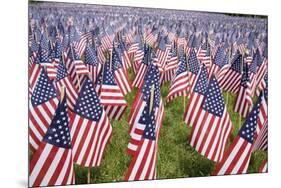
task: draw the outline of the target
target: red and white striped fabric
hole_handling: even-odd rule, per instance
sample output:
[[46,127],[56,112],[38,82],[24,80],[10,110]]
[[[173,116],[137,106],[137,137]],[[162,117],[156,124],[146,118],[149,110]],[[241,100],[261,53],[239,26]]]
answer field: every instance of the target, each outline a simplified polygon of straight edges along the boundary
[[242,76],[241,71],[242,55],[238,55],[232,64],[223,77],[219,77],[221,78],[218,80],[222,89],[229,92],[237,93],[239,90],[240,81]]
[[45,63],[42,63],[41,66],[43,66],[46,70],[48,77],[52,80],[56,78],[57,70],[56,66],[55,66],[54,62],[49,62]]
[[127,107],[127,104],[121,91],[121,90],[115,80],[113,75],[112,68],[110,68],[109,62],[104,65],[105,66],[103,69],[103,73],[101,77],[100,91],[99,95],[101,102],[102,106],[103,105],[107,115],[110,119],[120,120],[120,119],[124,113]]
[[268,171],[268,161],[266,160],[265,159],[259,169],[259,173],[267,173]]
[[101,64],[105,63],[106,59],[106,58],[104,54],[104,50],[102,46],[98,46],[97,48],[97,52],[98,62]]
[[51,122],[58,104],[57,94],[53,85],[46,74],[45,71],[42,71],[39,77],[36,85],[32,93],[29,106],[29,144],[33,150],[34,150],[38,149],[43,137],[45,134]]
[[67,111],[67,107],[65,97],[63,101],[56,110],[56,114],[44,136],[43,141],[41,142],[39,147],[32,157],[30,164],[29,185],[30,187],[53,186],[75,184],[75,179],[73,163],[71,145],[71,141],[69,127],[69,120]]
[[60,63],[58,67],[58,71],[56,81],[56,85],[58,93],[60,94],[61,90],[61,88],[65,87],[66,91],[65,92],[67,100],[67,104],[69,108],[69,109],[74,110],[74,106],[76,103],[78,96],[78,92],[72,82],[67,72],[67,70],[63,63]]
[[245,66],[243,74],[241,78],[241,82],[239,90],[234,106],[234,112],[238,112],[241,116],[245,118],[247,116],[251,109],[253,104],[251,92],[251,87],[248,72],[248,68],[247,64],[243,65]]
[[187,125],[191,126],[195,125],[193,124],[199,120],[194,118],[198,117],[200,117],[196,115],[200,112],[200,107],[201,107],[203,102],[204,96],[205,93],[208,85],[208,73],[205,65],[202,65],[200,72],[198,75],[198,76],[195,87],[191,95],[186,109],[185,110],[184,117],[184,121]]
[[262,150],[266,151],[268,147],[268,124],[267,119],[266,121],[257,135],[257,137],[253,145],[253,150]]
[[164,78],[164,82],[171,81],[175,74],[178,67],[178,59],[177,55],[175,51],[172,51],[170,55],[164,68],[165,69]]
[[139,43],[133,43],[133,45],[132,43],[128,49],[128,54],[130,55],[134,53],[136,53],[139,48]]
[[76,47],[79,57],[80,57],[84,54],[86,47],[88,41],[89,43],[92,39],[92,35],[91,32],[85,32],[87,33],[83,33],[80,37],[79,41],[75,44],[75,49]]
[[[262,98],[260,109],[260,112],[258,116],[257,125],[257,133],[258,135],[264,125],[266,122],[267,124],[268,114],[268,105],[266,100],[264,96],[263,96]],[[263,92],[262,93],[259,94],[261,95],[263,93],[263,95],[264,95],[264,92]]]
[[70,119],[71,130],[73,158],[74,162],[82,166],[86,167],[90,167],[99,166],[101,162],[104,152],[112,133],[112,128],[104,110],[94,89],[93,84],[89,79],[86,79],[79,94],[79,98],[74,109],[74,113],[71,114]]
[[32,91],[33,91],[37,81],[41,73],[42,69],[43,68],[39,65],[41,64],[34,64],[36,63],[32,64],[31,69],[30,68],[28,75],[29,73],[29,83],[31,90]]
[[251,112],[248,116],[246,120],[243,125],[239,131],[238,135],[236,136],[228,149],[224,154],[224,156],[222,160],[217,164],[214,173],[213,171],[213,175],[239,174],[243,174],[248,172],[247,171],[249,164],[250,159],[253,149],[254,136],[256,131],[257,123],[258,116],[262,97],[262,95],[260,95],[258,100]]
[[263,83],[261,83],[267,71],[267,65],[268,67],[267,63],[268,64],[266,57],[263,61],[263,62],[259,67],[256,74],[256,85],[259,86],[262,84]]
[[187,64],[186,59],[184,54],[180,54],[182,55],[179,58],[179,65],[174,78],[173,79],[170,87],[169,92],[167,96],[167,102],[169,102],[179,96],[188,96],[189,92],[189,86],[190,88],[189,81],[188,72],[187,68]]
[[225,106],[223,97],[218,83],[214,76],[212,77],[209,84],[208,88],[205,94],[205,98],[200,109],[195,118],[196,120],[193,125],[190,140],[190,145],[193,147],[200,153],[209,159],[217,162],[221,160],[223,156],[225,149],[233,128],[226,106]]
[[141,62],[140,66],[139,67],[136,75],[134,80],[132,84],[132,86],[139,88],[141,87],[144,77],[145,74],[147,70],[148,65],[144,62]]
[[165,39],[161,40],[159,45],[160,45],[156,52],[156,56],[158,60],[156,63],[161,73],[162,72],[163,72],[168,58],[169,56],[169,52],[171,48],[171,45],[165,44],[164,40]]
[[157,35],[158,37],[157,33],[155,36],[151,31],[149,34],[145,36],[145,41],[148,45],[153,46],[155,45],[153,44],[155,44],[157,40]]

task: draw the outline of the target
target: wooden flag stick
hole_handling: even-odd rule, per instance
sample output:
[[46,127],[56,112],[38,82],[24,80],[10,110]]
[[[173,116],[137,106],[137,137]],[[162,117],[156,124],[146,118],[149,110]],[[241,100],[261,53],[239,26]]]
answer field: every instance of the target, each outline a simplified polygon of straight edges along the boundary
[[154,99],[154,97],[155,85],[153,84],[150,91],[151,91],[150,100],[150,102],[149,113],[153,112],[152,111]]
[[60,90],[60,101],[62,102],[63,99],[65,95],[65,86],[62,86]]
[[90,167],[88,167],[87,178],[87,183],[90,184],[91,174]]

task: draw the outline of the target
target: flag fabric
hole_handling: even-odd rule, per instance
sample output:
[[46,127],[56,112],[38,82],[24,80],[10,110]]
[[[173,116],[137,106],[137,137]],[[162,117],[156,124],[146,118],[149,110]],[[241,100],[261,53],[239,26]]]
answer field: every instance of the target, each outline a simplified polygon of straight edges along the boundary
[[54,117],[43,138],[36,152],[34,153],[30,163],[29,170],[29,187],[50,186],[69,185],[75,183],[75,179],[73,162],[71,144],[71,140],[69,122],[68,112],[67,111],[66,99],[65,97],[58,106],[55,112]]
[[71,80],[66,68],[62,61],[60,62],[58,66],[57,72],[56,83],[57,91],[60,95],[61,89],[61,88],[65,87],[65,93],[67,100],[67,104],[69,109],[73,110],[75,105],[77,101],[78,96],[78,92],[75,87]]
[[198,50],[197,55],[198,60],[201,61],[202,64],[205,64],[208,70],[209,73],[210,71],[210,69],[212,65],[212,61],[210,49],[210,46],[207,41],[206,41],[200,49]]
[[194,118],[199,116],[196,115],[200,112],[200,108],[203,102],[206,90],[207,90],[208,82],[208,74],[206,66],[203,64],[202,66],[199,74],[193,91],[190,98],[186,110],[185,108],[184,118],[184,122],[188,125],[192,127],[197,120]]
[[236,93],[238,92],[241,78],[242,77],[241,72],[242,56],[243,55],[239,54],[235,56],[234,61],[231,65],[231,66],[225,74],[219,81],[221,88],[226,91]]
[[245,118],[247,116],[251,109],[253,104],[251,92],[251,87],[248,64],[246,63],[245,62],[244,66],[239,89],[238,93],[236,97],[236,100],[234,104],[234,112],[238,112],[241,116]]
[[228,61],[228,59],[224,53],[224,51],[222,47],[219,47],[216,52],[214,59],[214,60],[210,69],[210,70],[209,74],[212,75],[217,75],[220,70],[221,70],[223,66],[225,66],[228,62],[225,61],[224,58],[227,58]]
[[261,173],[267,173],[268,171],[268,161],[266,160],[265,159],[260,167],[258,172]]
[[110,65],[110,63],[108,60],[104,65],[102,73],[100,76],[100,81],[98,82],[100,94],[99,95],[101,103],[104,107],[105,111],[107,115],[110,119],[120,120],[120,119],[124,113],[127,107],[127,103],[125,100],[120,88],[119,87],[114,78],[113,71],[113,64]]
[[253,148],[254,136],[256,131],[258,115],[260,111],[260,105],[262,100],[263,94],[262,92],[251,112],[248,116],[246,120],[243,125],[239,131],[238,135],[236,136],[226,152],[225,153],[223,159],[217,164],[214,173],[213,171],[213,175],[239,174],[243,174],[248,172],[247,171],[249,164],[250,159]]
[[178,58],[175,46],[174,48],[171,48],[170,53],[168,57],[167,63],[166,64],[164,68],[165,71],[164,76],[164,80],[163,80],[164,82],[171,81],[175,74],[178,67]]
[[55,89],[48,76],[47,75],[46,71],[42,70],[37,82],[35,88],[32,93],[29,105],[29,143],[32,149],[34,150],[38,149],[39,146],[50,124],[55,112],[58,103],[57,94]]
[[124,42],[121,41],[119,45],[120,46],[118,46],[121,51],[121,55],[122,65],[124,66],[125,70],[129,69],[131,67],[131,63],[128,52],[127,52]]
[[112,54],[112,64],[113,74],[115,79],[123,94],[124,95],[126,95],[131,92],[131,85],[128,78],[126,71],[125,73],[126,68],[122,66],[122,63],[119,55],[115,48],[114,47]]
[[125,181],[139,180],[156,179],[156,168],[157,146],[159,135],[160,129],[162,125],[162,120],[164,112],[164,108],[163,103],[161,99],[160,92],[160,85],[159,78],[160,74],[158,68],[152,64],[151,64],[147,74],[146,75],[145,82],[142,89],[142,102],[141,106],[138,110],[138,117],[133,126],[131,130],[131,139],[127,149],[133,150],[133,157],[130,164],[127,172],[125,176]]
[[197,151],[209,159],[217,162],[221,160],[222,158],[233,127],[226,107],[224,101],[218,82],[214,76],[212,76],[207,89],[205,95],[202,105],[199,112],[197,113],[195,118],[197,121],[193,124],[190,139],[190,144]]
[[196,80],[196,78],[200,69],[199,62],[196,56],[196,53],[194,49],[192,49],[188,58],[188,64],[189,78],[190,92],[192,92],[194,88]]
[[91,48],[89,44],[86,46],[85,53],[85,64],[88,69],[89,73],[89,78],[94,82],[92,83],[96,83],[97,79],[98,76],[101,70],[101,65],[98,61],[97,58],[96,53],[93,48]]
[[144,53],[145,53],[143,58],[141,62],[136,75],[132,84],[132,86],[139,88],[140,88],[148,66],[150,58],[151,58],[151,48],[148,46],[147,46],[143,49],[145,50]]
[[80,58],[84,53],[88,42],[92,40],[92,36],[91,32],[86,32],[82,34],[79,39],[78,42],[74,43],[76,44],[74,45],[77,50],[77,52]]
[[110,124],[109,120],[101,104],[98,96],[95,91],[94,86],[91,80],[87,78],[84,83],[79,94],[77,102],[74,108],[74,112],[70,116],[70,122],[72,143],[73,159],[74,163],[78,164],[85,167],[91,167],[100,166],[103,155],[106,147],[110,139],[112,132],[112,128]]
[[168,95],[167,96],[167,102],[169,102],[179,96],[188,96],[189,92],[189,78],[188,74],[187,63],[185,55],[183,51],[182,50],[179,56],[179,65],[176,72],[175,76],[172,81],[171,84]]
[[170,45],[166,45],[166,41],[165,41],[164,37],[161,37],[159,43],[158,48],[156,52],[156,56],[158,60],[156,63],[160,71],[162,72],[164,71],[164,67],[166,64],[166,62],[168,58],[169,52],[171,48]]
[[266,121],[257,135],[257,137],[255,141],[253,146],[253,150],[260,150],[267,151],[268,147],[268,122]]

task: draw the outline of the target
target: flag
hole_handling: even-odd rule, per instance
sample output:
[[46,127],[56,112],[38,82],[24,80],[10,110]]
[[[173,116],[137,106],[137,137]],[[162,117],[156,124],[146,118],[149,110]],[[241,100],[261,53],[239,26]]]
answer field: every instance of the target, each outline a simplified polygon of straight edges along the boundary
[[85,64],[88,69],[89,73],[89,76],[93,83],[96,83],[97,79],[98,76],[101,70],[101,64],[99,63],[98,62],[96,55],[96,53],[93,48],[91,48],[89,44],[86,46],[85,53]]
[[100,166],[101,161],[107,144],[110,139],[112,132],[112,128],[104,110],[96,93],[92,82],[88,77],[83,84],[81,90],[79,94],[78,99],[73,112],[70,117],[71,135],[72,141],[73,161],[78,164],[85,167],[89,167]]
[[170,53],[168,57],[168,59],[166,64],[164,68],[165,71],[164,76],[164,81],[171,81],[175,74],[178,67],[178,58],[175,46],[174,48],[171,48]]
[[42,142],[40,143],[39,147],[32,157],[29,168],[30,173],[29,176],[29,187],[48,186],[69,185],[75,183],[75,179],[73,163],[71,145],[71,141],[68,112],[67,113],[66,97],[62,101],[58,106],[55,112],[55,115],[43,138]]
[[221,90],[220,91],[219,83],[213,75],[210,80],[208,87],[205,93],[205,97],[199,111],[196,115],[194,125],[193,123],[190,139],[190,144],[197,151],[209,159],[217,162],[221,160],[223,156],[225,149],[233,128],[227,109],[225,105]]
[[120,119],[124,113],[127,107],[127,104],[121,91],[121,90],[115,80],[113,74],[113,70],[112,70],[114,65],[107,61],[104,65],[102,73],[100,79],[100,81],[98,82],[100,94],[99,95],[101,103],[104,107],[106,113],[109,118],[117,120],[121,120]]
[[149,63],[149,61],[151,57],[151,49],[150,47],[146,45],[144,49],[145,50],[144,53],[145,53],[143,58],[141,62],[136,75],[132,84],[132,86],[139,88],[140,88],[144,77]]
[[69,108],[69,109],[73,110],[77,100],[78,96],[78,92],[72,82],[65,66],[63,63],[64,62],[60,62],[58,66],[57,72],[56,83],[57,91],[60,93],[62,87],[65,87],[66,91],[65,95],[66,95],[67,100],[67,104]]
[[236,95],[236,100],[234,104],[234,112],[238,112],[241,116],[245,118],[248,114],[251,109],[253,104],[251,92],[251,89],[248,64],[246,63],[245,62],[243,69],[240,86],[239,89],[237,97]]
[[248,168],[251,155],[253,148],[254,136],[256,131],[258,115],[259,114],[261,101],[262,101],[263,93],[259,96],[259,97],[256,103],[251,112],[248,116],[246,120],[243,125],[239,131],[238,135],[236,136],[231,144],[227,150],[224,154],[223,159],[217,164],[214,173],[213,171],[213,175],[237,174],[242,174],[246,173]]
[[261,163],[263,164],[261,165],[258,172],[261,173],[267,173],[268,171],[268,162],[269,161],[265,160]]
[[128,52],[127,52],[124,42],[121,41],[119,45],[120,46],[118,46],[121,51],[121,57],[122,63],[126,71],[130,66],[131,68],[131,63]]
[[35,87],[32,93],[29,105],[29,143],[32,149],[34,150],[38,149],[39,145],[41,142],[50,124],[56,109],[58,102],[56,91],[54,87],[46,73],[45,70],[42,70],[39,77]]
[[206,66],[203,64],[202,66],[199,74],[193,91],[190,98],[186,110],[185,108],[184,118],[184,122],[188,125],[192,127],[197,120],[194,118],[199,116],[196,115],[200,112],[200,108],[203,102],[204,96],[207,89],[208,83],[208,74]]
[[183,51],[182,50],[179,56],[179,65],[176,72],[175,76],[172,81],[171,84],[168,95],[167,96],[167,102],[169,102],[175,98],[179,96],[188,96],[189,92],[189,79],[188,75],[187,64],[185,55]]
[[226,91],[236,93],[238,92],[241,78],[242,77],[241,72],[242,56],[241,54],[237,54],[234,59],[234,61],[231,65],[231,66],[225,74],[219,81],[221,88]]
[[260,150],[267,151],[268,147],[268,124],[267,119],[261,129],[257,135],[257,137],[253,145],[253,150]]
[[131,130],[131,137],[132,137],[128,146],[128,150],[132,151],[133,157],[130,164],[127,172],[125,176],[125,180],[128,181],[136,180],[155,179],[156,177],[156,168],[157,146],[159,135],[160,129],[162,125],[162,120],[164,112],[164,108],[163,103],[161,99],[160,92],[160,84],[159,79],[160,73],[156,66],[151,64],[145,78],[145,81],[142,90],[142,95],[140,108],[137,109],[138,113],[138,117],[136,121],[135,121]]
[[74,45],[77,50],[77,52],[80,58],[84,53],[88,42],[91,41],[92,37],[92,36],[91,32],[86,32],[82,34],[79,39],[78,42],[77,41]]
[[212,65],[212,60],[211,55],[209,42],[208,44],[207,40],[199,50],[198,49],[197,56],[198,60],[202,62],[201,63],[206,65],[206,66],[209,71],[207,72],[210,72],[210,69]]
[[190,92],[192,92],[196,81],[196,78],[200,69],[199,62],[196,56],[196,54],[193,48],[188,58],[188,64],[189,78]]
[[162,72],[164,71],[164,67],[166,63],[171,47],[170,45],[166,44],[166,42],[164,38],[165,37],[161,37],[160,39],[158,48],[156,52],[156,56],[158,60],[156,63],[161,73]]
[[127,95],[130,91],[131,93],[131,85],[130,83],[127,75],[124,68],[125,68],[123,64],[123,67],[121,62],[120,57],[117,52],[115,48],[114,47],[112,54],[112,64],[113,74],[115,79],[123,94],[123,95]]
[[210,69],[210,70],[209,74],[212,75],[217,75],[218,73],[222,68],[224,66],[229,63],[223,59],[226,58],[227,58],[228,61],[228,59],[224,53],[224,51],[222,47],[219,47],[216,52],[214,59],[214,60]]

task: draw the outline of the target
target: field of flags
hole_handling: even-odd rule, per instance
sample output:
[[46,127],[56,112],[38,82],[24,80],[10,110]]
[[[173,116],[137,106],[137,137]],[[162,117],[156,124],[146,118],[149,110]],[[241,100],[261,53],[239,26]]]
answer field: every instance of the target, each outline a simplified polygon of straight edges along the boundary
[[168,178],[189,177],[267,172],[267,141],[268,121],[267,116],[268,98],[267,19],[259,17],[233,16],[227,14],[174,10],[121,7],[94,5],[35,2],[29,4],[29,34],[28,38],[29,56],[28,60],[29,134],[29,187],[124,181],[147,180]]

